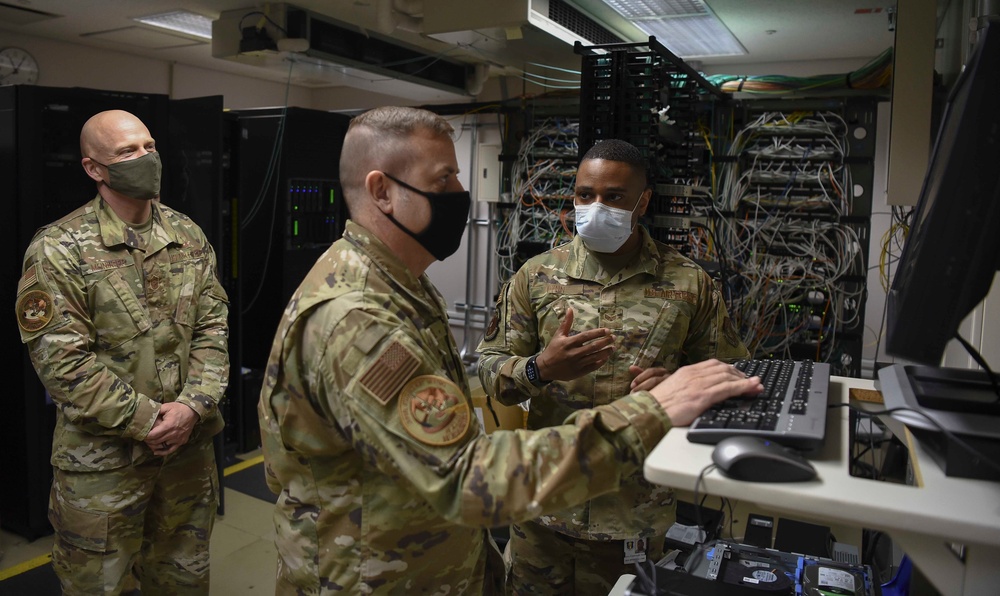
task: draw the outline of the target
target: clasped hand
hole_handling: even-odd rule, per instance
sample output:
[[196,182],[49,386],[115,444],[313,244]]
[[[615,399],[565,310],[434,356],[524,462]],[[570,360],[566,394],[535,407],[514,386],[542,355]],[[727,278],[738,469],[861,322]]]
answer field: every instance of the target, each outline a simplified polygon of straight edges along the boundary
[[153,426],[144,441],[156,456],[166,456],[176,451],[188,441],[198,417],[197,413],[191,408],[181,403],[169,402],[162,404]]

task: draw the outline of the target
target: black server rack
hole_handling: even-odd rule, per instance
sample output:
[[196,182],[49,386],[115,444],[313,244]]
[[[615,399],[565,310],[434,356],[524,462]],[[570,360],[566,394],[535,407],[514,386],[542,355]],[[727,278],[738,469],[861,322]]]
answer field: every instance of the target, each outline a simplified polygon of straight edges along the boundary
[[689,253],[689,234],[692,223],[691,188],[697,180],[706,180],[709,176],[711,147],[709,131],[719,127],[718,120],[725,112],[716,109],[731,99],[653,37],[646,42],[584,46],[578,41],[574,49],[581,57],[580,115],[582,123],[579,146],[581,156],[599,140],[612,138],[624,140],[637,147],[647,159],[649,182],[654,192],[646,213],[646,223],[652,236],[684,253]]
[[[6,304],[14,304],[23,255],[36,230],[89,201],[96,193],[93,181],[85,175],[80,164],[79,136],[83,124],[91,115],[106,109],[124,109],[138,116],[150,129],[163,156],[164,171],[162,183],[164,202],[191,216],[203,227],[213,244],[218,241],[219,221],[216,211],[221,157],[221,126],[221,98],[200,98],[177,104],[164,95],[127,93],[80,88],[61,88],[34,86],[0,86],[0,167],[9,211],[0,224],[0,236],[5,244],[2,286]],[[4,455],[4,481],[0,490],[0,522],[6,529],[31,539],[52,532],[47,519],[47,505],[51,475],[49,460],[56,408],[35,375],[12,316],[4,322],[7,353],[15,355],[0,436],[0,450]]]
[[647,156],[651,184],[655,190],[645,222],[653,236],[702,263],[721,286],[733,319],[755,357],[807,359],[830,363],[834,374],[860,377],[874,165],[876,94],[860,92],[844,97],[791,96],[778,99],[743,98],[724,93],[651,37],[648,42],[574,47],[581,58],[579,150],[581,154],[602,138],[628,140]]
[[[788,268],[761,292],[733,290],[731,304],[738,312],[733,315],[747,323],[746,309],[759,312],[766,301],[772,308],[770,321],[754,321],[768,336],[756,344],[758,355],[830,362],[833,374],[860,377],[873,190],[877,98],[859,95],[846,97],[762,99],[739,100],[732,113],[736,137],[725,157],[720,157],[723,171],[732,169],[732,178],[745,181],[738,189],[726,188],[726,202],[717,206],[732,224],[717,234],[729,248],[728,257],[744,282],[761,274],[746,265],[768,259],[796,267]],[[755,221],[753,229],[734,223]]]
[[237,254],[233,274],[237,285],[234,368],[239,365],[239,391],[232,405],[241,423],[232,428],[230,437],[242,453],[259,447],[259,429],[256,410],[265,367],[275,332],[288,299],[321,254],[341,235],[347,215],[338,180],[340,153],[350,118],[346,115],[302,108],[289,107],[232,111],[227,114],[228,166],[225,175],[226,195],[234,206]]
[[530,98],[515,113],[506,116],[509,132],[504,149],[504,192],[493,210],[498,261],[498,281],[504,282],[528,259],[572,238],[572,217],[575,174],[578,159],[579,105],[575,98],[556,95],[552,97]]

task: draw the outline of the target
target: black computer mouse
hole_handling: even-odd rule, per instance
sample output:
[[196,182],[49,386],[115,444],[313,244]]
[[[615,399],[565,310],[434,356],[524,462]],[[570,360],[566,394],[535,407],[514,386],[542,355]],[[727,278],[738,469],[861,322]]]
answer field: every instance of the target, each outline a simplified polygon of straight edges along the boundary
[[723,439],[715,447],[712,456],[713,461],[726,476],[735,479],[757,482],[788,482],[807,481],[816,477],[816,471],[812,464],[799,453],[770,440],[749,436],[735,436]]

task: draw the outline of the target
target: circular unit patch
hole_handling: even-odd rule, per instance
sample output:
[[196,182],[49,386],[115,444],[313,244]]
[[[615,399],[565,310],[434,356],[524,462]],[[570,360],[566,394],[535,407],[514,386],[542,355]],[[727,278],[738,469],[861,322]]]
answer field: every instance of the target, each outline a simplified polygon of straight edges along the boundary
[[26,332],[38,331],[46,326],[52,318],[54,312],[52,298],[47,292],[40,290],[32,290],[23,294],[17,301],[16,310],[18,324]]
[[499,330],[499,323],[500,315],[499,310],[495,310],[485,332],[485,338],[487,341],[491,341],[496,338]]
[[422,443],[438,446],[450,445],[458,441],[467,433],[472,417],[471,409],[464,395],[457,385],[446,378],[430,375],[423,375],[414,378],[408,382],[400,392],[398,402],[399,414],[402,425],[409,434]]

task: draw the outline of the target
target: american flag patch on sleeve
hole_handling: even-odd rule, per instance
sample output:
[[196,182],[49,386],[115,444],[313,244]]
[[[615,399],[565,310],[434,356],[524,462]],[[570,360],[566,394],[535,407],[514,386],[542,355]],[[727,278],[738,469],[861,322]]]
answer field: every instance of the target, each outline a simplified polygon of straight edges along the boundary
[[20,280],[17,291],[19,295],[24,290],[37,282],[37,278],[35,265],[33,265],[26,271],[25,271]]
[[394,341],[366,371],[359,381],[362,386],[374,395],[382,405],[386,405],[393,397],[397,396],[404,385],[418,368],[420,363],[418,359],[400,342]]

